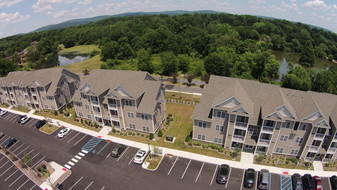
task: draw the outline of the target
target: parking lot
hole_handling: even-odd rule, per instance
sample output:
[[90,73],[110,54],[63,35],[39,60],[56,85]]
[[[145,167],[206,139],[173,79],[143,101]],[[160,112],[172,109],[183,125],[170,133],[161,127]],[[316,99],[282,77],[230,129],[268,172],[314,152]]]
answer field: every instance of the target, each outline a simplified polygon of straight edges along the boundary
[[[165,156],[157,170],[153,171],[144,170],[140,165],[133,163],[133,158],[138,149],[126,146],[124,151],[119,158],[112,158],[109,153],[119,143],[103,140],[99,136],[95,137],[81,133],[82,132],[72,131],[63,138],[59,138],[57,135],[61,128],[50,135],[46,135],[34,127],[37,120],[31,119],[24,125],[16,123],[17,114],[9,113],[0,119],[0,131],[6,132],[6,136],[0,141],[1,144],[10,137],[14,137],[19,140],[9,149],[19,156],[28,155],[32,158],[32,166],[38,163],[42,160],[51,161],[55,161],[72,171],[72,175],[63,182],[64,189],[75,190],[131,189],[192,189],[197,190],[212,189],[216,190],[221,189],[235,189],[243,190],[247,189],[242,186],[243,182],[244,169],[231,168],[228,183],[224,185],[220,185],[216,183],[215,179],[218,166],[214,164],[206,163],[174,156]],[[16,190],[18,183],[25,183],[21,189],[26,189],[32,182],[24,180],[26,178],[9,166],[0,168],[0,179],[4,180],[8,178],[5,183],[0,182],[0,189],[4,185],[8,186],[13,182],[12,177],[18,174],[20,178],[12,185]],[[291,187],[289,176],[283,176],[270,174],[271,182],[270,190],[278,189],[287,190]],[[327,177],[323,179],[324,189],[330,189]],[[253,190],[257,189],[256,182]],[[5,172],[2,177],[1,172]],[[0,165],[2,161],[0,157]]]

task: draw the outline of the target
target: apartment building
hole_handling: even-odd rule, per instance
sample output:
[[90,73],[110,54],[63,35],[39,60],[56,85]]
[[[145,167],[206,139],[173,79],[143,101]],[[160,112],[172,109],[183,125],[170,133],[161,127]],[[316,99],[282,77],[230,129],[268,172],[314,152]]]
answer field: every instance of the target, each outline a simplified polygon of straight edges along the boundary
[[25,107],[29,109],[33,109],[42,110],[40,109],[58,110],[66,105],[72,101],[72,97],[78,87],[80,79],[79,76],[65,69],[59,68],[52,68],[48,69],[45,69],[33,71],[19,71],[11,72],[5,77],[0,80],[0,102],[15,106],[21,106]]
[[331,94],[308,91],[301,91],[290,89],[282,88],[276,85],[262,83],[255,81],[216,76],[211,76],[209,82],[204,89],[200,104],[196,106],[193,116],[193,139],[222,145],[227,148],[240,148],[244,151],[256,153],[292,155],[307,160],[321,160],[325,162],[336,159],[337,141],[336,127],[337,121],[337,96]]
[[162,83],[158,81],[147,72],[135,71],[109,70],[92,70],[89,75],[84,77],[81,81],[80,87],[73,97],[74,105],[77,116],[93,121],[101,125],[110,126],[120,130],[133,130],[150,133],[155,133],[165,119],[166,105],[164,94],[164,87]]

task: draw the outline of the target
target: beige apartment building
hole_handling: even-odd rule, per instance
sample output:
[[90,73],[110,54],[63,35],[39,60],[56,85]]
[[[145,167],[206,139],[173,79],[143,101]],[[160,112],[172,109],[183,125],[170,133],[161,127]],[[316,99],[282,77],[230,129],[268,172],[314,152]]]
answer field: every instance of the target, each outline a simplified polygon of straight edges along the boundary
[[110,70],[94,70],[82,79],[79,89],[74,95],[73,100],[77,116],[93,121],[101,125],[110,126],[120,130],[132,130],[150,133],[155,133],[165,119],[166,107],[163,84],[146,72],[136,71]]
[[78,87],[80,79],[79,76],[65,69],[59,68],[52,68],[48,69],[45,69],[33,71],[19,71],[11,72],[5,77],[0,79],[0,102],[15,106],[22,106],[31,109],[41,110],[43,109],[54,110],[58,110],[66,105],[72,101],[72,97]]
[[227,148],[240,148],[244,151],[255,153],[264,153],[269,155],[276,154],[297,156],[302,159],[309,160],[321,160],[325,162],[336,159],[337,141],[336,127],[337,121],[337,96],[331,94],[308,91],[301,91],[290,89],[282,88],[276,85],[262,83],[255,81],[216,76],[211,76],[209,82],[204,89],[200,104],[197,105],[192,117],[193,121],[193,139],[222,145]]

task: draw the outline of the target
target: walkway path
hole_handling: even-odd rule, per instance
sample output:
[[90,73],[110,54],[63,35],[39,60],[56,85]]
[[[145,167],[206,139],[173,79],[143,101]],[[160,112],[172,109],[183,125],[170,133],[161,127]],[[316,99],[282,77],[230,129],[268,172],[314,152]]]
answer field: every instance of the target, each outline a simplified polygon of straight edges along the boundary
[[[198,154],[167,148],[159,147],[163,149],[163,153],[170,154],[181,157],[200,161],[208,163],[217,164],[227,164],[233,167],[242,169],[253,168],[258,171],[262,169],[268,169],[271,173],[282,174],[290,174],[298,173],[302,175],[308,173],[313,175],[317,175],[323,177],[329,177],[336,174],[336,172],[322,171],[322,167],[320,162],[315,162],[315,170],[309,170],[289,169],[253,164],[251,160],[253,158],[247,158],[251,161],[245,163],[245,160],[241,162],[217,158]],[[107,136],[106,128],[104,128],[99,132],[97,132],[90,130],[61,121],[54,119],[49,120],[56,125],[60,124],[59,125],[71,128],[71,129],[90,135],[115,142],[123,144],[137,148],[148,148],[148,145],[146,144],[124,139],[108,135]],[[7,108],[8,111],[21,115],[26,114],[30,117],[38,119],[45,119],[44,117],[35,115],[30,113],[24,113],[19,111],[11,110]],[[247,155],[243,154],[244,158],[245,159]]]

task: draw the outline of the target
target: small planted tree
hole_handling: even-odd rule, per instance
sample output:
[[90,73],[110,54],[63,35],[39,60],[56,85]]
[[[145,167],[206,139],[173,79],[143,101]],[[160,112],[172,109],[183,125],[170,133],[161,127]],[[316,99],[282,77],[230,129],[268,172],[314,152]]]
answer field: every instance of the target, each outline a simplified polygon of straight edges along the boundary
[[24,168],[29,167],[32,161],[32,160],[28,154],[24,154],[24,155],[21,160],[22,160],[23,164],[23,166]]
[[163,135],[163,134],[162,130],[159,130],[158,133],[158,137],[162,137]]
[[149,135],[149,139],[152,140],[153,140],[154,136],[152,133]]

